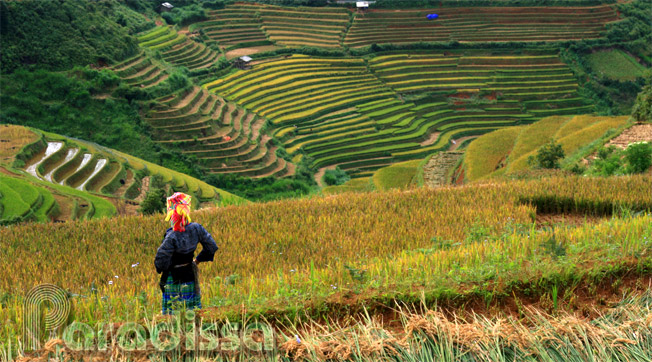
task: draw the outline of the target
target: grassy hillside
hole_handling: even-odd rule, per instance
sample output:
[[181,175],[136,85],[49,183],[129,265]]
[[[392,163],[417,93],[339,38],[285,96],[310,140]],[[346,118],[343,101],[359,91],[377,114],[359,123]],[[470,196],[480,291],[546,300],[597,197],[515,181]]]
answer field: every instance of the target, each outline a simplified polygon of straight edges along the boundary
[[528,158],[535,155],[539,147],[553,140],[562,146],[565,156],[561,162],[568,166],[595,151],[611,137],[615,136],[623,130],[627,125],[631,125],[630,116],[608,117],[584,116],[562,116],[548,117],[529,126],[500,130],[480,137],[469,145],[464,161],[467,181],[473,181],[493,175],[513,173],[526,170],[533,167],[528,163]]
[[143,201],[147,191],[156,187],[165,189],[169,193],[181,191],[194,195],[193,206],[197,208],[209,205],[223,205],[245,201],[238,197],[217,189],[199,180],[129,155],[94,144],[54,134],[12,125],[0,125],[2,133],[0,168],[2,172],[0,182],[1,206],[0,223],[7,224],[23,221],[42,221],[99,218],[134,212],[138,204]]
[[645,73],[645,68],[629,55],[619,50],[604,50],[602,51],[598,51],[587,56],[587,61],[590,67],[597,73],[608,78],[616,80],[635,80],[636,78],[643,77]]

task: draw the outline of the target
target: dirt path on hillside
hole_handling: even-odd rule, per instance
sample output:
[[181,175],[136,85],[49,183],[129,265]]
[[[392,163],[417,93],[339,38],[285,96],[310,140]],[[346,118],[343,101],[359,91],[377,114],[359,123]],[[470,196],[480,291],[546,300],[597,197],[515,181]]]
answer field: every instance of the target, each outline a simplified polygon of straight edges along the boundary
[[437,139],[438,139],[441,132],[433,132],[428,138],[420,143],[421,146],[425,146],[434,144]]
[[325,174],[326,170],[333,170],[338,166],[334,165],[329,166],[325,167],[319,169],[318,171],[314,176],[316,183],[317,181],[318,186],[322,188],[325,187],[324,183],[322,179]]
[[151,176],[145,176],[141,181],[140,194],[133,200],[138,203],[139,203],[143,201],[146,195],[149,190]]

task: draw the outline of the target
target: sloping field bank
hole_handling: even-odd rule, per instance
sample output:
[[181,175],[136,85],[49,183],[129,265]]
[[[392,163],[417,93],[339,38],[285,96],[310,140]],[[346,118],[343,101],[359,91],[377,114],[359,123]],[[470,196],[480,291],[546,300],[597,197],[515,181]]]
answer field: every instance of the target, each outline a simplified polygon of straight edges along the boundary
[[295,157],[305,154],[313,159],[313,165],[318,168],[336,165],[355,176],[363,176],[368,172],[398,161],[421,158],[448,147],[455,138],[485,133],[498,128],[532,122],[548,115],[575,114],[589,111],[593,108],[577,93],[578,85],[571,71],[556,54],[544,53],[498,55],[481,51],[398,54],[376,56],[367,61],[359,58],[328,58],[299,55],[255,65],[251,70],[239,71],[204,85],[209,90],[271,121],[275,128],[274,135],[283,142],[287,152]]
[[[587,7],[463,7],[392,11],[388,10],[372,10],[366,13],[357,15],[344,41],[344,45],[351,47],[367,46],[372,44],[430,42],[438,41],[483,42],[525,41],[560,41],[598,38],[605,32],[607,23],[618,20],[617,13],[611,5]],[[426,14],[437,13],[440,17],[435,20],[427,20]]]
[[610,134],[614,135],[628,124],[629,116],[599,116],[582,115],[578,116],[556,116],[544,118],[540,121],[530,125],[521,127],[511,127],[484,135],[472,142],[469,146],[464,159],[465,178],[468,182],[500,174],[509,174],[525,170],[529,167],[528,158],[536,155],[538,148],[553,140],[562,146],[565,156],[561,163],[575,162],[587,156],[588,152],[592,152],[606,141],[603,137]]
[[[652,215],[620,217],[576,228],[534,229],[532,222],[538,212],[565,212],[590,215],[632,215],[627,212],[652,209],[652,178],[639,176],[604,178],[556,178],[534,181],[446,189],[333,196],[326,198],[265,203],[195,212],[194,219],[206,226],[220,246],[215,262],[200,265],[203,302],[206,317],[239,319],[243,313],[278,318],[298,316],[340,315],[358,311],[365,304],[373,313],[394,300],[459,305],[478,297],[490,305],[516,293],[535,300],[554,288],[571,291],[564,298],[572,298],[574,285],[598,283],[605,277],[616,278],[626,272],[648,274],[652,267]],[[166,225],[161,217],[130,217],[65,224],[20,225],[0,230],[0,291],[5,295],[0,317],[6,323],[0,331],[3,342],[17,338],[21,331],[22,299],[26,290],[39,283],[54,283],[72,292],[76,319],[85,322],[139,320],[159,312],[160,298],[157,277],[151,262]]]

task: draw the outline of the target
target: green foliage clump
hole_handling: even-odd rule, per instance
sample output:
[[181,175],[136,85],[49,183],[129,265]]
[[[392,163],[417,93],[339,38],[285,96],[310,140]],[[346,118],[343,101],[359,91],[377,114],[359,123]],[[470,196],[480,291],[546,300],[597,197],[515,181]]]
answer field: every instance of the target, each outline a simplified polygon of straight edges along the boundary
[[164,189],[160,188],[153,188],[148,191],[143,201],[141,202],[139,212],[143,214],[148,215],[165,212],[166,204],[166,194]]
[[625,151],[625,160],[627,164],[626,169],[627,173],[643,173],[652,166],[652,145],[646,142],[638,142],[629,145]]
[[609,176],[622,173],[622,162],[621,157],[621,153],[612,146],[610,147],[602,147],[598,152],[598,158],[593,162],[592,169],[591,173],[602,176]]
[[307,196],[311,191],[311,184],[305,180],[296,178],[291,178],[277,179],[273,177],[267,177],[255,179],[231,174],[210,174],[202,179],[211,185],[247,199],[254,201],[266,201]]
[[652,73],[650,73],[648,79],[648,83],[642,90],[638,95],[634,105],[632,109],[632,116],[636,121],[641,123],[646,122],[652,122]]
[[619,150],[612,146],[601,148],[598,152],[598,157],[591,166],[590,173],[595,175],[606,176],[625,174],[630,174],[643,173],[652,166],[652,146],[646,142],[631,143],[624,151]]
[[2,38],[2,60],[0,69],[3,74],[10,73],[22,68],[57,70],[69,69],[76,65],[86,65],[92,63],[108,63],[123,59],[136,53],[138,49],[135,39],[129,36],[130,32],[141,31],[155,24],[116,0],[96,1],[77,1],[71,0],[49,1],[26,0],[28,1],[0,1],[0,38]]
[[313,162],[310,157],[304,156],[299,164],[296,165],[294,177],[279,179],[272,177],[266,177],[254,179],[233,174],[210,174],[201,179],[206,183],[244,198],[254,201],[266,201],[301,197],[309,195],[314,189],[316,185],[313,176],[315,171],[309,166]]
[[351,179],[349,175],[338,167],[333,170],[326,170],[324,175],[323,180],[326,184],[330,186],[335,185],[339,185],[343,184]]
[[565,157],[563,149],[561,145],[552,141],[538,148],[536,156],[534,159],[535,165],[541,168],[548,169],[559,168],[560,166],[559,161]]
[[171,11],[162,13],[161,16],[168,24],[173,24],[186,25],[194,22],[206,20],[208,19],[208,15],[205,9],[197,5],[193,4],[185,7],[174,7]]

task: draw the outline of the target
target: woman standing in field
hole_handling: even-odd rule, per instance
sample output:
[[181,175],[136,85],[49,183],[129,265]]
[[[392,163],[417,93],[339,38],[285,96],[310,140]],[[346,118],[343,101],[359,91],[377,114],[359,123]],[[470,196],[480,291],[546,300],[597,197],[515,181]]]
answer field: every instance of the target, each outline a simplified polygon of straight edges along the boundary
[[[163,242],[156,252],[155,265],[157,273],[161,273],[160,285],[162,292],[162,314],[171,314],[177,305],[190,309],[201,308],[201,300],[197,264],[201,262],[212,261],[218,248],[213,238],[202,225],[192,222],[189,215],[191,202],[191,196],[178,192],[167,199],[167,212],[166,221],[170,221],[171,227],[166,230]],[[200,242],[203,250],[193,259],[196,248]]]

